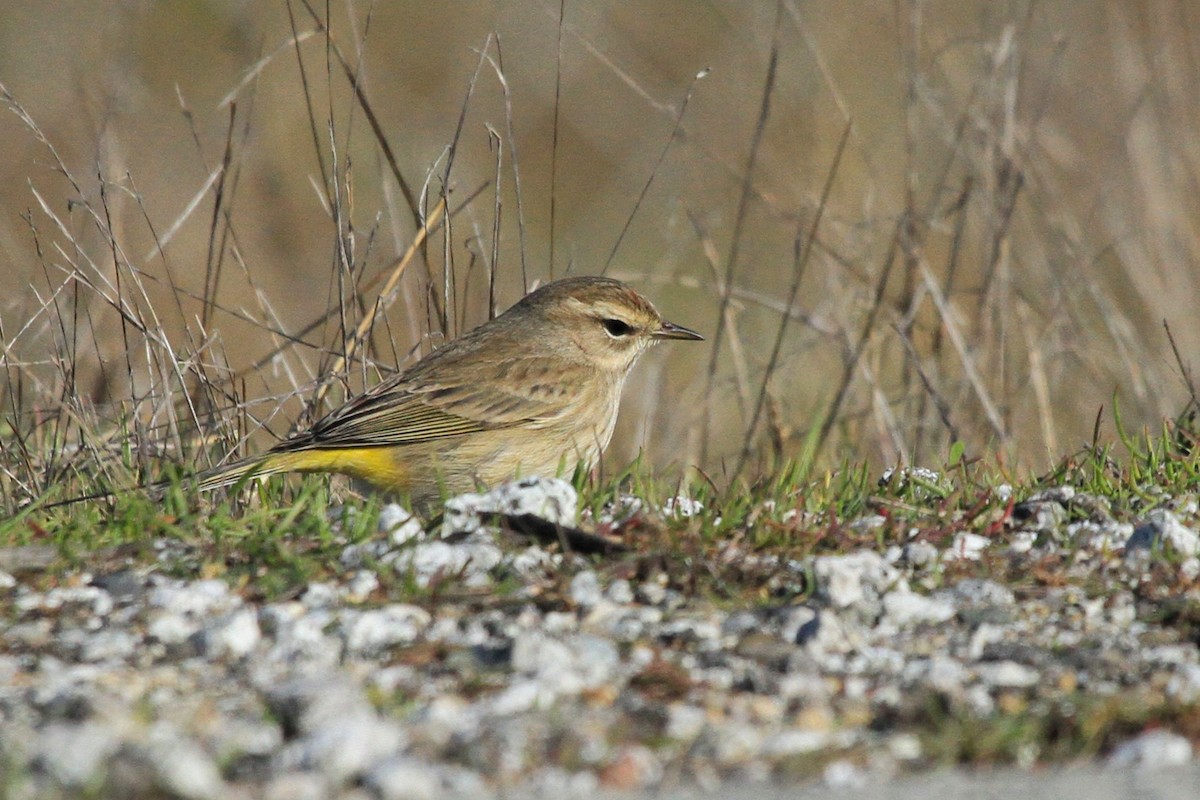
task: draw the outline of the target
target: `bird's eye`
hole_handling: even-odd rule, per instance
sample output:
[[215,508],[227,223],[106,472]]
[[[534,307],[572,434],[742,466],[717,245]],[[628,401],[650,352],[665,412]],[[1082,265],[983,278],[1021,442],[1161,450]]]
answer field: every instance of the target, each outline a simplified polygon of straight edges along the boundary
[[622,320],[614,318],[606,318],[602,320],[602,324],[609,335],[615,338],[625,337],[633,331],[632,326]]

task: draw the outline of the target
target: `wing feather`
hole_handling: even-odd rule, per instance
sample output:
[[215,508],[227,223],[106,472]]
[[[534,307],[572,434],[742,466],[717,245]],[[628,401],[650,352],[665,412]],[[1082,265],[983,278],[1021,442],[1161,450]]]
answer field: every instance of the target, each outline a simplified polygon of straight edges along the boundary
[[511,361],[504,366],[490,365],[483,375],[478,367],[470,371],[440,369],[437,382],[427,381],[428,375],[415,374],[416,368],[377,385],[320,420],[305,434],[282,443],[277,449],[299,449],[406,445],[485,431],[522,426],[535,427],[561,419],[571,412],[572,403],[564,401],[571,392],[565,385],[561,391],[547,391],[547,382],[522,379],[539,372],[522,363],[517,369]]

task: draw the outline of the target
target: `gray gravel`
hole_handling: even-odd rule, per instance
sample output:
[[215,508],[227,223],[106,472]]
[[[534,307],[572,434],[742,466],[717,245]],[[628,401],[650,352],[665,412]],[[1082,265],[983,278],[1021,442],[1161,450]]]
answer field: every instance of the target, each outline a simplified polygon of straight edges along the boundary
[[[1128,772],[1090,765],[1033,772],[1012,770],[980,771],[939,771],[929,775],[897,778],[856,787],[839,786],[834,792],[826,785],[780,787],[760,784],[726,784],[715,794],[691,787],[674,789],[652,795],[657,800],[807,800],[811,798],[846,800],[928,800],[932,798],[952,798],[956,800],[1053,800],[1082,797],[1091,800],[1195,800],[1200,782],[1200,767],[1194,766]],[[602,793],[595,800],[629,800],[629,793]]]
[[[604,790],[665,790],[663,797],[767,797],[778,782],[844,798],[907,798],[938,791],[957,796],[1063,796],[1060,786],[1105,797],[1184,797],[1175,790],[1197,784],[1192,741],[1165,727],[1133,732],[1075,771],[904,777],[930,769],[928,705],[964,726],[1068,696],[1118,697],[1143,690],[1178,705],[1200,702],[1200,657],[1194,635],[1143,620],[1135,589],[1156,570],[1192,580],[1200,571],[1195,498],[1158,507],[1136,526],[1066,512],[1084,500],[1068,486],[1029,500],[1000,537],[961,534],[937,545],[919,538],[881,553],[868,549],[793,561],[753,554],[732,541],[719,557],[740,569],[766,569],[789,586],[816,580],[806,598],[731,609],[688,597],[661,571],[613,574],[599,561],[501,541],[487,514],[517,510],[567,525],[577,523],[573,491],[561,482],[532,480],[455,501],[443,530],[428,534],[399,508],[386,511],[378,539],[343,550],[344,573],[287,601],[252,602],[222,580],[178,580],[165,574],[176,548],[164,545],[162,566],[66,575],[54,585],[0,572],[0,743],[8,797],[116,796],[318,798],[592,797]],[[1065,552],[1072,571],[1105,581],[1103,593],[1074,587],[1010,587],[983,576],[953,577],[978,559],[996,555],[1030,566]],[[388,602],[376,591],[387,570],[398,570],[422,588],[452,575],[466,595],[495,600],[491,588],[505,584],[502,604],[453,599]],[[1015,761],[1034,768],[1045,756],[1032,744]],[[682,497],[661,514],[694,514],[695,504]],[[850,523],[868,532],[882,523],[870,517]],[[633,500],[616,517],[640,510]]]

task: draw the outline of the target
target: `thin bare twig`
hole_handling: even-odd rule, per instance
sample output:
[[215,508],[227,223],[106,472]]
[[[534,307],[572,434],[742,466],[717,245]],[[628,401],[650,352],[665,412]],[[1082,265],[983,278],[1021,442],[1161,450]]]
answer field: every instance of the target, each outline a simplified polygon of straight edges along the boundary
[[959,441],[961,436],[952,420],[950,404],[940,392],[922,365],[920,358],[908,334],[897,325],[893,325],[893,329],[897,334],[920,378],[927,394],[932,400],[944,426],[947,430],[952,441]]
[[[301,35],[298,30],[292,1],[285,2],[292,36],[290,42],[296,57],[302,92],[306,105],[313,151],[317,159],[323,192],[327,198],[332,192],[330,176],[325,162],[324,153],[316,123],[317,117],[314,106],[312,92],[300,45],[310,34]],[[257,63],[251,73],[257,75],[261,68]],[[326,35],[326,42],[330,38]]]
[[[798,227],[793,242],[793,277],[786,303],[787,308],[794,306],[812,252],[813,244],[831,193],[852,128],[852,121],[848,118],[837,146],[832,164],[827,174],[813,219],[805,236],[802,227]],[[751,444],[763,410],[769,383],[778,365],[783,342],[791,315],[782,314],[772,349],[766,367],[750,422],[746,429],[742,450],[733,474],[734,479],[740,476],[750,455]]]
[[565,23],[565,14],[566,0],[560,0],[557,27],[555,74],[554,107],[552,126],[549,214],[549,256],[548,261],[549,279],[553,281],[555,274],[555,248],[557,236],[556,219],[557,174],[558,158],[559,120],[561,104],[562,42]]
[[1189,365],[1184,361],[1168,321],[1163,319],[1162,324],[1166,334],[1180,374],[1189,393],[1190,405],[1200,412],[1200,397],[1198,397],[1197,387],[1193,379]]
[[925,259],[921,257],[918,262],[925,285],[943,321],[948,338],[958,354],[966,376],[976,395],[995,434],[1003,441],[1007,439],[1008,434],[1000,414],[970,355],[969,349],[960,328]]
[[819,452],[824,445],[837,420],[859,361],[873,333],[878,315],[882,306],[885,292],[896,258],[900,234],[904,224],[903,219],[896,222],[888,251],[883,262],[883,267],[876,282],[872,304],[857,341],[843,364],[843,371],[832,402],[826,413],[813,446],[813,453]]
[[[355,96],[369,123],[376,141],[384,155],[394,179],[399,187],[412,213],[415,228],[420,228],[422,215],[417,197],[404,178],[397,161],[377,116],[366,95],[365,90],[353,77],[353,70],[334,39],[329,34],[328,42],[344,73],[354,89]],[[320,17],[307,0],[301,0],[321,32],[326,33],[326,29]]]
[[781,20],[783,4],[781,0],[776,5],[772,44],[756,123],[752,136],[745,169],[742,178],[742,189],[734,225],[729,253],[725,264],[724,284],[718,314],[717,328],[714,334],[707,371],[707,383],[705,395],[705,410],[701,442],[701,461],[706,463],[712,418],[712,403],[717,365],[726,328],[732,286],[734,281],[739,249],[752,191],[759,150],[769,114],[776,80],[779,54],[781,43]]
[[515,132],[511,89],[504,72],[502,50],[500,36],[498,31],[495,35],[496,51],[496,58],[493,65],[504,95],[507,141],[509,146],[517,208],[518,244],[521,265],[522,293],[528,292],[529,282],[527,262],[526,229],[522,188],[520,162],[518,156]]
[[[445,198],[443,198],[434,209],[406,252],[398,262],[380,291],[377,300],[359,322],[353,337],[348,339],[345,353],[336,358],[330,372],[333,376],[339,374],[356,350],[359,343],[365,339],[373,324],[379,311],[389,305],[400,279],[418,251],[428,233],[438,222],[445,209]],[[313,406],[317,406],[324,397],[332,383],[326,380],[318,389],[314,397]]]
[[500,256],[500,237],[502,210],[503,141],[499,134],[492,126],[487,125],[489,136],[496,149],[495,172],[494,203],[491,262],[488,266],[488,320],[493,319],[497,315],[496,298],[496,271]]
[[680,135],[683,119],[694,89],[697,82],[709,74],[707,68],[698,72],[689,84],[675,120],[673,128],[659,155],[630,212],[602,267],[600,274],[605,275],[613,260],[665,159],[670,148]]

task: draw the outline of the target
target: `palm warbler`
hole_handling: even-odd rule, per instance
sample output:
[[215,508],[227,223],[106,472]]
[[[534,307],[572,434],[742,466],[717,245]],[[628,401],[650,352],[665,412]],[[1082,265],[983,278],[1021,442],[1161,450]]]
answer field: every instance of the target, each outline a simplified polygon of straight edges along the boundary
[[345,473],[385,492],[402,494],[418,505],[431,502],[444,492],[457,493],[523,475],[551,475],[594,466],[613,434],[623,383],[640,354],[662,339],[702,340],[695,331],[667,322],[647,299],[620,281],[599,277],[574,277],[551,282],[529,294],[504,313],[428,355],[407,370],[379,384],[319,420],[311,429],[284,441],[263,454],[200,473],[198,488],[210,489],[234,483],[245,477],[292,471]]

